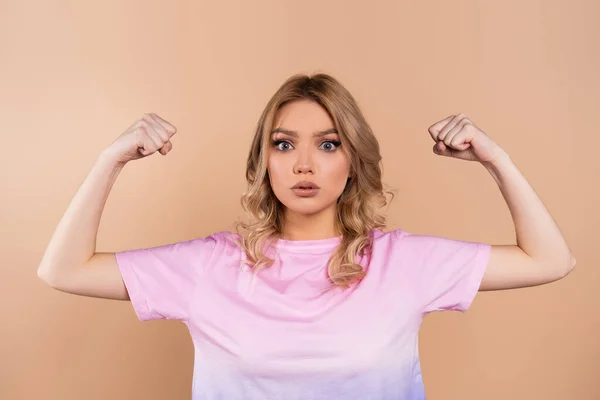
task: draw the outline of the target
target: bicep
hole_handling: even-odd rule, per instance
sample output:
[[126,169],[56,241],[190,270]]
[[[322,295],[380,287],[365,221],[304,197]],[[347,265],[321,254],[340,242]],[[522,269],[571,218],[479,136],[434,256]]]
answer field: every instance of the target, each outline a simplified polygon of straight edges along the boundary
[[492,245],[489,260],[479,290],[485,291],[511,289],[528,287],[540,285],[552,282],[562,278],[568,273],[568,270],[556,267],[555,262],[541,262],[532,258],[517,245]]
[[115,253],[101,252],[95,254],[85,264],[77,268],[69,275],[52,284],[55,289],[68,293],[77,295],[100,298],[120,300],[130,300],[127,290],[117,263]]

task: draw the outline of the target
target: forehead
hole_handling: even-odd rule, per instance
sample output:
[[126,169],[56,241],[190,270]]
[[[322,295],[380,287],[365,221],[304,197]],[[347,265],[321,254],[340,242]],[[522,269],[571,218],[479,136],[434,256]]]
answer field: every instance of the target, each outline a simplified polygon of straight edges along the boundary
[[279,109],[275,117],[273,128],[284,128],[290,130],[298,131],[300,134],[305,133],[311,133],[317,130],[324,130],[334,128],[334,123],[325,109],[316,102],[307,100],[302,100],[289,103]]

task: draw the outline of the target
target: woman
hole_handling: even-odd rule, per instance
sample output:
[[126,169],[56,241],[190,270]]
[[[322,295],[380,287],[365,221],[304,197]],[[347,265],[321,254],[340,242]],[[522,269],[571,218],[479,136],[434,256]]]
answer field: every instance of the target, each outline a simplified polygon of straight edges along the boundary
[[140,320],[177,319],[188,325],[196,350],[193,384],[193,399],[425,399],[417,343],[421,319],[429,312],[443,310],[467,311],[478,290],[496,290],[545,284],[568,275],[576,261],[550,214],[504,151],[463,114],[449,116],[428,128],[437,154],[481,163],[496,180],[514,218],[518,245],[495,245],[414,234],[398,229],[384,233],[385,220],[377,211],[387,203],[381,180],[380,153],[377,141],[351,94],[336,79],[323,73],[311,76],[296,75],[287,80],[268,103],[259,121],[247,162],[248,190],[241,202],[253,218],[249,224],[238,222],[236,233],[223,231],[205,237],[151,248],[109,253],[96,253],[95,241],[101,213],[115,178],[128,162],[159,152],[165,156],[171,149],[175,127],[155,114],[144,115],[102,153],[57,227],[39,267],[38,275],[55,289],[75,294],[131,301]]

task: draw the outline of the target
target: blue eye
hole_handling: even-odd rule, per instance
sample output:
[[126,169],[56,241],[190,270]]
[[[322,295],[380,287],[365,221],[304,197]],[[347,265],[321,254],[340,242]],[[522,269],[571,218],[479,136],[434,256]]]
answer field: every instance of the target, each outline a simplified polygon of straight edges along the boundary
[[290,146],[292,144],[287,141],[279,140],[275,140],[272,142],[273,146],[274,146],[278,148],[278,150],[283,151],[288,151],[280,146],[282,144],[286,144]]
[[341,142],[335,141],[326,141],[322,143],[322,146],[326,144],[329,144],[333,146],[333,148],[332,149],[330,145],[329,148],[330,149],[324,149],[328,152],[332,152],[336,150],[341,144]]

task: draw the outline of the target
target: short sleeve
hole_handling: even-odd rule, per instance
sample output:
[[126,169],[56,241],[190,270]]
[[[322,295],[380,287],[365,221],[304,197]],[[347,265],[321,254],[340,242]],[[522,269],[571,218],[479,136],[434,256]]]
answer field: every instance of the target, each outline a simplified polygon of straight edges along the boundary
[[437,236],[408,234],[403,245],[408,247],[407,251],[412,260],[412,268],[414,268],[415,292],[419,303],[423,308],[423,315],[434,311],[451,310],[465,312],[470,306],[478,291],[489,260],[491,245],[486,243],[456,240]]
[[115,253],[116,260],[135,312],[140,321],[144,321],[156,319],[171,319],[183,321],[187,321],[189,305],[199,277],[206,264],[210,262],[217,244],[216,236],[211,236],[154,247],[122,251]]

